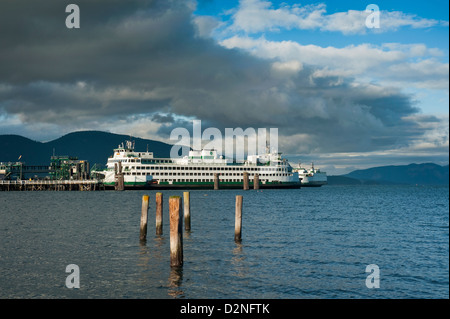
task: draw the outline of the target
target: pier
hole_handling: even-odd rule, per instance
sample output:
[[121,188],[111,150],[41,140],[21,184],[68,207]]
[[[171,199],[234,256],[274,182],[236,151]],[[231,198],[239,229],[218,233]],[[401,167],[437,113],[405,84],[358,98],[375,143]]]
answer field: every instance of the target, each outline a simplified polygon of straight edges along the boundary
[[0,180],[0,191],[73,191],[87,191],[104,190],[104,185],[100,181],[96,180]]

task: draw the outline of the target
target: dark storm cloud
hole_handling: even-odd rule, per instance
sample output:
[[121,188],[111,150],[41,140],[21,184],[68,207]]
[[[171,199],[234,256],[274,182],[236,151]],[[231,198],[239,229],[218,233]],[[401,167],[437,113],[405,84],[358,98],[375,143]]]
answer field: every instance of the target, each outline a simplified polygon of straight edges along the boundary
[[[410,98],[393,89],[354,86],[351,79],[314,76],[314,69],[306,66],[294,73],[274,68],[274,62],[255,58],[238,50],[225,49],[210,39],[197,36],[192,15],[192,4],[187,1],[118,1],[105,0],[91,1],[81,0],[76,2],[81,12],[81,29],[69,29],[65,28],[65,6],[73,1],[15,1],[2,1],[0,15],[0,110],[11,115],[17,115],[24,123],[37,122],[60,125],[82,123],[94,123],[127,114],[153,114],[154,122],[165,123],[158,131],[165,136],[176,126],[187,126],[188,122],[179,119],[175,120],[174,115],[200,119],[211,126],[222,129],[226,127],[278,127],[281,135],[306,134],[320,145],[321,150],[334,151],[366,150],[387,147],[400,143],[407,143],[408,139],[423,133],[414,123],[402,119],[416,113]],[[159,111],[170,116],[154,115]]]

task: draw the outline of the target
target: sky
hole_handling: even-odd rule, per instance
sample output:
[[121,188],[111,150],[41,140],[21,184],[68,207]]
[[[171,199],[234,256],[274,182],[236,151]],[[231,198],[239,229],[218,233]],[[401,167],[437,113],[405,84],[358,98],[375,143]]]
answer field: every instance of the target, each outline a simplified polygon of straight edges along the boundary
[[[343,1],[195,0],[70,0],[2,0],[0,4],[0,134],[18,134],[37,141],[50,141],[73,131],[99,130],[174,143],[169,134],[177,127],[192,129],[192,120],[201,120],[203,129],[214,127],[224,132],[225,128],[278,128],[278,149],[293,163],[312,163],[333,175],[376,166],[432,162],[443,165],[449,162],[449,5],[447,1]],[[65,7],[72,2],[80,7],[80,28],[67,28]],[[372,3],[379,11],[365,11]]]

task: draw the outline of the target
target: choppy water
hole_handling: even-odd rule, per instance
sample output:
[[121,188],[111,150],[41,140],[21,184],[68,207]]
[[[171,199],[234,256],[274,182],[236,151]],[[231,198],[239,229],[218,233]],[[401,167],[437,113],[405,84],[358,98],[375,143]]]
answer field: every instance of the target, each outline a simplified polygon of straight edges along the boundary
[[[169,195],[182,195],[182,191],[164,191],[164,233],[160,238],[154,235],[154,205],[155,191],[49,192],[0,192],[0,298],[272,298],[276,299],[309,298],[449,298],[449,187],[379,186],[326,186],[319,188],[292,190],[235,191],[231,190],[209,191],[191,191],[191,209],[192,231],[184,234],[184,265],[181,271],[170,268],[168,203]],[[148,237],[145,246],[139,242],[139,232],[141,197],[145,194],[150,195]],[[242,244],[234,243],[234,207],[236,194],[244,194]],[[80,289],[70,289],[65,286],[68,264],[77,264],[80,270]],[[366,269],[368,264],[376,264],[380,270],[380,288],[366,288]]]

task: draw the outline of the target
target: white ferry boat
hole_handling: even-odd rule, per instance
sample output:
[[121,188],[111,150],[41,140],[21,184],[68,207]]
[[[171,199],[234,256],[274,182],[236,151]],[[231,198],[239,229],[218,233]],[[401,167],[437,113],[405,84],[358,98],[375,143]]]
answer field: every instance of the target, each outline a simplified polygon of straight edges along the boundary
[[326,172],[323,172],[318,169],[314,168],[314,164],[312,164],[310,169],[305,168],[301,167],[301,164],[298,164],[298,167],[294,168],[293,171],[297,172],[301,181],[301,186],[304,187],[319,187],[327,184],[327,176]]
[[134,142],[128,141],[114,149],[114,154],[108,158],[106,170],[93,172],[102,178],[106,188],[114,187],[117,174],[121,170],[125,189],[144,188],[195,188],[214,189],[214,175],[219,175],[219,188],[242,188],[244,171],[248,173],[249,187],[253,187],[254,175],[259,174],[259,188],[301,188],[298,172],[294,172],[288,160],[281,157],[281,153],[268,153],[261,155],[249,155],[243,163],[220,157],[215,150],[189,151],[189,156],[177,158],[155,158],[152,152],[138,152],[134,150]]

